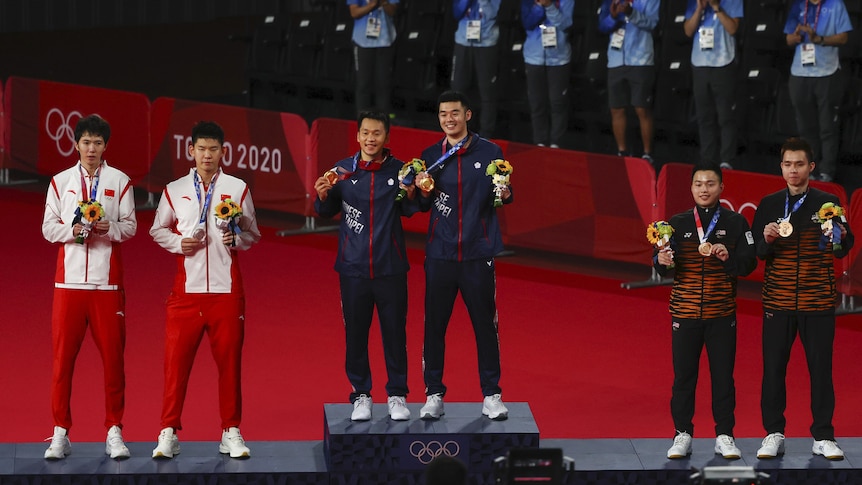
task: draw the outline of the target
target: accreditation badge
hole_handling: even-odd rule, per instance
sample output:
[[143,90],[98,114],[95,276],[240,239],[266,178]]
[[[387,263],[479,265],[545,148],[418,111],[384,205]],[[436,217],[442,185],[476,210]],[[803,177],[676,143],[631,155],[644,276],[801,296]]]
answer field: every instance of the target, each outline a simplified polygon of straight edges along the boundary
[[699,30],[699,46],[701,50],[712,50],[715,45],[715,29],[712,27],[701,27]]
[[553,48],[557,47],[557,43],[556,26],[547,26],[541,25],[541,34],[542,46],[545,48]]
[[468,20],[466,28],[466,40],[471,41],[475,41],[477,42],[481,40],[481,20]]
[[811,66],[815,65],[816,61],[815,50],[815,45],[812,43],[804,43],[801,47],[801,64],[804,66]]
[[623,48],[624,41],[625,35],[625,28],[624,27],[615,30],[611,36],[610,42],[610,46],[612,49],[619,50]]
[[380,37],[381,30],[382,26],[382,22],[380,18],[373,16],[369,16],[366,23],[366,27],[365,34],[367,38],[371,38],[375,39]]

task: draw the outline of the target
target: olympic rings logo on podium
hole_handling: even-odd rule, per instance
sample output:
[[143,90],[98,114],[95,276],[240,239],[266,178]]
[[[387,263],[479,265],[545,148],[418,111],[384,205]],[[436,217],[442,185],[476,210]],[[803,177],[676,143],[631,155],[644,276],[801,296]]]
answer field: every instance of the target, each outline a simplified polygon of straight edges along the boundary
[[45,127],[46,132],[49,138],[55,141],[58,151],[62,156],[66,157],[72,154],[75,149],[75,143],[73,123],[77,123],[77,120],[84,116],[78,111],[73,111],[66,117],[59,108],[52,108],[46,116]]
[[457,442],[449,440],[444,443],[435,440],[427,443],[418,440],[412,442],[409,449],[412,456],[418,459],[419,462],[427,465],[435,458],[442,455],[450,457],[457,457],[460,452],[460,446]]

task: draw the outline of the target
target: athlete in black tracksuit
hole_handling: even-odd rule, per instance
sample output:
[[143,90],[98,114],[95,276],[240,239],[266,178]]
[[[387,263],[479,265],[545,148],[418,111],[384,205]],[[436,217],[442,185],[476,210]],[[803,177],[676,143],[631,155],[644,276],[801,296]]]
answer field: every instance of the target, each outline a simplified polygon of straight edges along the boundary
[[[716,436],[725,435],[733,437],[735,401],[735,389],[733,375],[736,350],[736,300],[737,278],[751,273],[757,265],[754,242],[748,223],[744,217],[719,205],[707,208],[697,207],[673,216],[669,222],[675,231],[670,243],[674,253],[674,280],[669,304],[672,321],[672,344],[674,379],[671,402],[671,414],[677,431],[694,435],[695,394],[701,353],[705,345],[707,350],[712,387],[712,406]],[[696,209],[704,231],[718,210],[718,220],[706,241],[713,245],[721,244],[726,247],[729,257],[725,262],[713,255],[706,257],[697,251],[700,244],[694,213]],[[671,271],[654,258],[654,266],[662,277]]]
[[[443,383],[445,335],[456,297],[460,290],[472,323],[476,338],[480,384],[484,397],[500,394],[500,355],[498,339],[494,256],[504,250],[494,202],[493,186],[485,171],[490,161],[504,158],[500,147],[474,133],[469,133],[469,143],[446,160],[439,169],[429,171],[435,180],[435,191],[429,198],[417,197],[423,210],[431,210],[427,239],[425,265],[426,277],[424,359],[424,376],[427,395],[446,393],[446,387]],[[445,138],[423,151],[422,158],[430,166],[451,148]],[[511,203],[514,197],[508,197],[503,203]]]
[[340,276],[341,301],[346,335],[346,372],[353,389],[350,395],[351,403],[361,394],[371,396],[372,382],[368,353],[368,337],[375,305],[378,312],[388,379],[386,390],[389,396],[406,396],[408,392],[407,379],[406,325],[407,305],[407,272],[409,268],[401,217],[417,210],[414,205],[394,201],[399,191],[398,173],[403,163],[384,150],[382,163],[364,163],[358,155],[339,161],[336,165],[340,172],[351,174],[331,187],[325,201],[316,198],[315,209],[321,217],[329,218],[341,212],[338,251],[335,267]]

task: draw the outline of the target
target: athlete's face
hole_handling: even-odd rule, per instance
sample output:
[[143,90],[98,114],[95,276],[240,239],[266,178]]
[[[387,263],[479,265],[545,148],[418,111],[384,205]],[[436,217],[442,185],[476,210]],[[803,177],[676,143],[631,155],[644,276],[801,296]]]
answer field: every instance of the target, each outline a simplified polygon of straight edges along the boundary
[[359,142],[362,159],[367,161],[379,158],[383,151],[385,146],[389,141],[389,135],[386,130],[385,125],[382,121],[367,118],[363,118],[357,134],[357,142]]
[[467,122],[472,118],[472,112],[464,107],[458,100],[453,102],[446,102],[440,103],[439,107],[438,116],[441,128],[446,135],[452,139],[461,139],[468,134]]
[[91,171],[95,170],[100,164],[107,145],[102,136],[92,135],[88,133],[84,133],[76,143],[75,147],[79,154],[82,165],[86,168]]
[[691,190],[695,203],[700,207],[708,208],[713,207],[718,203],[724,187],[720,181],[717,173],[711,170],[699,170],[694,173],[692,181]]
[[203,177],[210,176],[216,173],[219,167],[221,160],[226,152],[226,148],[215,139],[203,138],[199,138],[194,144],[189,146],[189,153],[194,159],[198,173]]
[[810,175],[815,166],[814,162],[809,161],[805,151],[801,150],[795,151],[789,150],[784,152],[782,159],[781,166],[782,174],[789,187],[794,188],[803,188],[807,186]]

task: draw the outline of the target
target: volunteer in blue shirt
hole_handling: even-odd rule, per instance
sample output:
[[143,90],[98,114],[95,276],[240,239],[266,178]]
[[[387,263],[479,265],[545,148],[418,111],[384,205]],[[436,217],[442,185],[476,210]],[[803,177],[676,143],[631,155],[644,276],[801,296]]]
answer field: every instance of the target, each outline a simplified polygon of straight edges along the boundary
[[633,106],[639,119],[643,153],[643,158],[653,163],[652,146],[654,131],[652,107],[655,78],[655,58],[652,32],[658,23],[660,0],[603,0],[599,13],[599,30],[610,35],[608,50],[608,76],[607,85],[614,137],[618,148],[618,155],[625,156],[630,154],[627,144],[626,136],[627,106]]
[[839,46],[845,44],[852,27],[846,8],[842,0],[795,0],[790,8],[784,30],[787,44],[795,49],[788,86],[790,97],[796,113],[796,123],[801,136],[811,145],[820,174],[817,178],[822,181],[833,181],[836,175],[840,132],[839,109],[843,94],[840,72]]
[[[356,84],[355,105],[358,112],[374,109],[392,115],[391,94],[392,90],[391,79],[395,51],[393,44],[396,38],[396,29],[393,21],[400,0],[347,0],[351,15],[354,19],[353,35]],[[372,103],[372,93],[374,98]]]
[[558,148],[567,128],[568,122],[571,47],[567,32],[572,25],[573,18],[574,0],[521,0],[521,19],[526,32],[526,39],[523,46],[528,99],[530,104],[533,138],[533,142],[538,145]]
[[497,44],[499,39],[499,28],[496,23],[501,0],[453,0],[453,16],[458,23],[455,35],[455,41],[450,82],[452,91],[467,92],[475,78],[481,103],[479,130],[484,137],[489,138],[495,136],[497,112],[497,82],[499,59]]
[[699,134],[701,160],[719,163],[722,169],[732,169],[737,153],[738,134],[735,115],[736,96],[735,89],[737,72],[735,35],[743,15],[743,0],[688,0],[683,28],[687,36],[693,39],[691,56],[694,98]]

